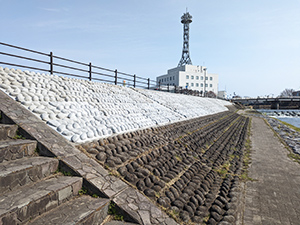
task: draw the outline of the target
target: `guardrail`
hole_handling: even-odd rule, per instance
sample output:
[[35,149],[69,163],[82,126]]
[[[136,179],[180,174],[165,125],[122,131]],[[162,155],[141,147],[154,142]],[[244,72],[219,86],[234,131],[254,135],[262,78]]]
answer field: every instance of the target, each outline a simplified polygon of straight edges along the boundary
[[[61,57],[54,55],[53,52],[47,53],[42,52],[29,49],[21,47],[0,42],[0,46],[6,47],[9,49],[6,51],[0,51],[0,55],[3,55],[4,60],[0,59],[0,64],[5,65],[24,68],[31,69],[39,71],[48,72],[51,74],[57,74],[86,79],[111,83],[116,85],[120,85],[150,89],[151,88],[155,89],[158,85],[156,81],[141,77],[134,74],[130,74],[118,71],[117,69],[114,70],[101,67],[94,65],[90,62],[91,63],[85,63]],[[13,62],[10,61],[11,58],[13,58]],[[30,57],[26,55],[34,55]]]

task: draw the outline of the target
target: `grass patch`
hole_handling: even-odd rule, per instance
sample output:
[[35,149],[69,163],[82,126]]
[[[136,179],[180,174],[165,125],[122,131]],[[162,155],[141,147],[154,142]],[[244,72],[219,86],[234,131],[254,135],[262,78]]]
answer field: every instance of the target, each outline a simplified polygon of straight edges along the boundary
[[57,173],[61,173],[65,176],[72,176],[71,172],[63,170],[61,167],[57,167],[59,168],[54,172]]
[[252,147],[250,138],[251,134],[251,125],[252,119],[250,118],[247,134],[247,138],[245,142],[244,148],[243,165],[242,174],[241,172],[240,178],[243,182],[250,181],[256,181],[256,180],[248,176],[248,169],[251,162],[251,149]]
[[215,171],[218,172],[221,177],[224,178],[225,178],[228,171],[226,169],[222,168],[218,169]]
[[182,161],[182,158],[180,156],[176,155],[175,154],[175,158],[179,161]]
[[88,191],[86,188],[82,187],[78,192],[79,195],[87,195]]
[[279,121],[283,124],[290,128],[295,130],[296,131],[300,133],[300,128],[294,126],[288,123],[275,118],[275,119]]
[[118,210],[115,203],[111,201],[108,209],[108,214],[113,216],[114,220],[122,221],[124,220],[123,216],[119,214]]
[[111,175],[116,177],[120,177],[120,175],[118,171],[114,170],[110,170],[109,173]]
[[21,135],[18,129],[14,137],[12,138],[15,139],[20,139],[25,140],[26,139],[23,135],[22,137],[22,133]]
[[92,197],[94,198],[98,198],[100,197],[96,194],[93,194]]
[[256,111],[258,110],[252,109],[248,109],[244,111],[247,113],[252,114],[261,114],[263,113]]
[[159,192],[155,192],[155,196],[158,198],[160,198],[160,193]]
[[204,219],[203,217],[203,222],[206,223],[207,223],[210,217],[210,214],[208,214]]
[[286,147],[290,153],[286,155],[289,157],[289,158],[296,162],[300,164],[300,155],[294,153],[287,147]]
[[223,170],[224,169],[228,171],[231,165],[228,161],[227,163],[223,164],[222,168],[223,166]]
[[229,169],[231,165],[229,162],[227,162],[225,163],[218,168],[219,169],[214,169],[214,171],[218,172],[218,173],[222,178],[223,179],[226,177],[229,172]]
[[288,156],[289,157],[296,160],[300,160],[300,156],[292,153],[289,153]]
[[178,211],[172,210],[168,210],[167,212],[170,217],[174,219],[174,220],[180,224],[179,213]]
[[84,187],[82,187],[78,192],[78,193],[80,196],[83,195],[89,195],[94,198],[98,198],[100,197],[96,194],[93,194],[89,193],[88,189],[87,189]]

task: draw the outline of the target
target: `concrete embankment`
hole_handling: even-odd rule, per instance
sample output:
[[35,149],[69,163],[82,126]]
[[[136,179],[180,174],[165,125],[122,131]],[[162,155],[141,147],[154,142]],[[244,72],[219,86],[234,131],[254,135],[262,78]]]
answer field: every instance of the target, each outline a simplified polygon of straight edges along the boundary
[[202,116],[209,115],[227,110],[226,105],[231,105],[231,103],[216,99],[210,99],[191,96],[167,93],[163,93],[155,91],[130,88],[102,83],[37,73],[33,72],[10,69],[0,67],[0,89],[17,101],[66,138],[77,143],[84,142],[110,136],[116,134],[157,126]]

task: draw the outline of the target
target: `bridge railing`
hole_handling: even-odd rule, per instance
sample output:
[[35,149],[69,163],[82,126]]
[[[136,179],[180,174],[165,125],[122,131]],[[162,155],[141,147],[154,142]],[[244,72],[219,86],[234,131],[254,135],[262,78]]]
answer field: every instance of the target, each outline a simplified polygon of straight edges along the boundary
[[156,81],[149,78],[146,78],[132,74],[121,72],[116,69],[110,69],[98,66],[91,63],[86,63],[54,55],[53,52],[47,53],[34,50],[4,43],[0,42],[1,49],[0,52],[0,65],[4,65],[44,72],[52,74],[61,75],[78,78],[104,82],[119,85],[151,89],[149,88],[155,89],[158,85]]

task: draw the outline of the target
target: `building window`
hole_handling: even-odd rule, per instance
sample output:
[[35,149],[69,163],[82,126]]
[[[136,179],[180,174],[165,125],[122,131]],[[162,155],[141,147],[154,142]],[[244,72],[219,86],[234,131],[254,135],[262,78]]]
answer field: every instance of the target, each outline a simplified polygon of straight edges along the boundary
[[201,87],[203,87],[203,83],[201,83]]
[[211,82],[213,79],[213,77],[210,77]]
[[210,84],[210,88],[211,87],[214,85]]
[[186,75],[186,79],[189,79],[189,75]]
[[172,79],[172,77],[170,77],[170,82]]
[[166,82],[166,78],[164,78],[165,83]]
[[208,87],[208,84],[205,84],[205,87]]
[[201,80],[203,80],[203,76],[201,76]]
[[173,76],[173,80],[175,80],[175,76]]
[[196,76],[196,80],[199,80],[199,76]]
[[199,87],[199,83],[196,83],[196,87]]
[[192,74],[191,79],[194,79],[194,76]]
[[186,83],[186,87],[190,86],[189,85],[189,83]]
[[191,83],[192,88],[194,85],[194,83]]
[[167,81],[169,81],[169,78],[167,76]]
[[205,80],[208,80],[208,77],[205,77]]

